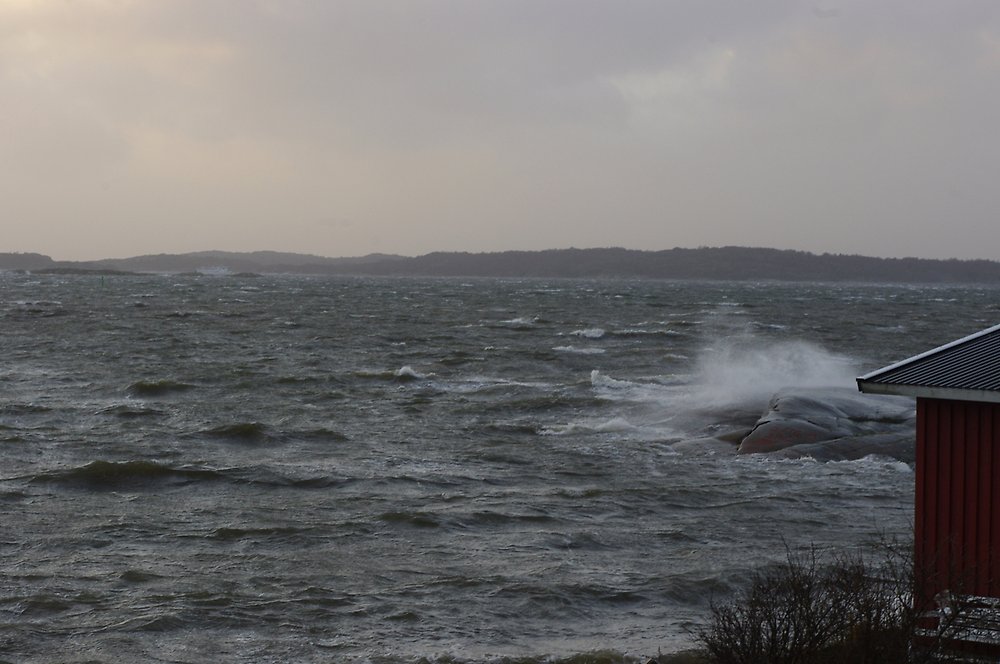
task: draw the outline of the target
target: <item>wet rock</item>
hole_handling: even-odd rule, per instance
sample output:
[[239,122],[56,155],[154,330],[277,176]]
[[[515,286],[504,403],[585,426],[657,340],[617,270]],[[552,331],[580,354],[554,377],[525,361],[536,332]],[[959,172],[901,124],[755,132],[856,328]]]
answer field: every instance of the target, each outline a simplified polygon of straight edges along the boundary
[[889,457],[907,463],[915,463],[915,444],[913,434],[888,433],[854,437],[840,438],[808,444],[796,445],[773,452],[771,456],[790,459],[807,457],[820,461],[854,460],[874,455]]
[[737,451],[741,454],[770,452],[801,444],[812,443],[838,436],[841,432],[813,424],[809,421],[784,418],[776,418],[766,421],[761,421],[740,444]]
[[771,453],[792,449],[796,452],[783,452],[781,456],[810,456],[827,459],[858,458],[881,451],[863,453],[865,449],[894,450],[886,456],[913,456],[912,450],[899,449],[912,444],[915,414],[914,402],[911,398],[860,394],[851,388],[787,388],[771,398],[768,408],[751,431],[740,443],[737,453]]

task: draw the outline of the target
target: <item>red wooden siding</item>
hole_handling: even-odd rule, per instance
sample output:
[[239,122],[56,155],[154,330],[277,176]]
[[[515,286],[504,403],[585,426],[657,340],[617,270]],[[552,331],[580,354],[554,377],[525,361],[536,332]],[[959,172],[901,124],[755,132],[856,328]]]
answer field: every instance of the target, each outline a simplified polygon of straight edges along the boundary
[[923,583],[923,601],[932,600],[937,592],[948,589],[961,594],[1000,597],[1000,404],[917,398],[917,445],[915,513],[916,566]]

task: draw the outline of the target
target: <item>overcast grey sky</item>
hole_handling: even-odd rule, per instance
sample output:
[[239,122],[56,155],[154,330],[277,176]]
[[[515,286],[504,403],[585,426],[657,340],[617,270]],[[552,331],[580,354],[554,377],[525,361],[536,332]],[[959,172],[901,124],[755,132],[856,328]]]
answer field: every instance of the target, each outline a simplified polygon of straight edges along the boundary
[[38,251],[64,260],[212,249],[296,251],[329,255],[617,246],[648,249],[741,245],[874,255],[1000,259],[1000,8],[999,2],[894,0],[732,0],[0,0],[0,251]]

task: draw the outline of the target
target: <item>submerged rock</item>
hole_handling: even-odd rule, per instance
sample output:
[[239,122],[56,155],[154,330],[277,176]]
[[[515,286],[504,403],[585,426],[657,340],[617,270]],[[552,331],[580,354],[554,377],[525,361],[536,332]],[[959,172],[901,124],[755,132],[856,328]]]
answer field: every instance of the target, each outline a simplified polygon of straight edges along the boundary
[[678,453],[687,454],[731,454],[735,451],[737,442],[732,441],[717,437],[706,437],[702,438],[689,439],[677,442],[671,445],[671,449]]
[[866,395],[849,388],[788,388],[773,396],[767,409],[752,430],[739,444],[737,453],[774,453],[778,456],[793,458],[807,456],[823,460],[854,459],[873,454],[880,454],[911,462],[914,455],[913,449],[915,409],[914,400],[905,397]]

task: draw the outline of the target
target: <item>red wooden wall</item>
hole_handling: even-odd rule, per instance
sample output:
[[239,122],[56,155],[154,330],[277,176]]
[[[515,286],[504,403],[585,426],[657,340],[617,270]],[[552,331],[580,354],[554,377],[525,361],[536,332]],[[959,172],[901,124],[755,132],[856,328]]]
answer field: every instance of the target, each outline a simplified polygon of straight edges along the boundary
[[915,518],[915,561],[918,577],[923,579],[923,601],[932,600],[937,592],[946,589],[962,594],[1000,597],[1000,404],[917,398],[917,426]]

